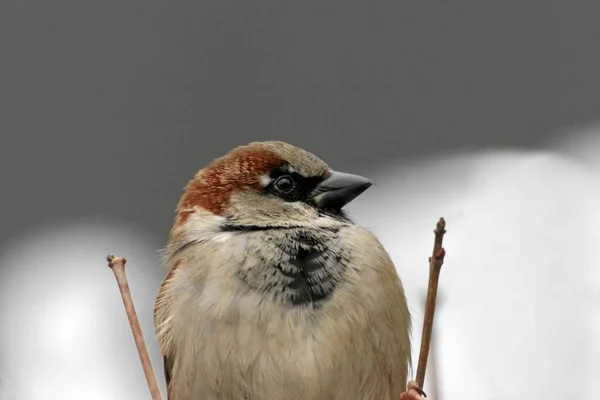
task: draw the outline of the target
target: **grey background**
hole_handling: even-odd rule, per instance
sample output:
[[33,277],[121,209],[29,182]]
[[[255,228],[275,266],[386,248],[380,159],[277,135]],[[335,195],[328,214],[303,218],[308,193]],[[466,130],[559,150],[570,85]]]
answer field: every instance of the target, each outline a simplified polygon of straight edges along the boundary
[[[0,10],[0,255],[33,231],[91,218],[113,226],[127,225],[148,239],[148,249],[158,249],[166,238],[182,188],[199,168],[236,145],[267,139],[285,140],[314,152],[336,169],[352,172],[375,170],[392,160],[403,165],[462,152],[507,149],[542,149],[568,127],[587,125],[600,119],[600,2],[591,0],[549,1],[312,1],[292,2],[256,0],[250,1],[46,1],[4,0]],[[162,273],[149,265],[135,273],[151,277],[146,297],[152,298]],[[19,285],[7,262],[0,264],[0,289]],[[0,374],[11,369],[4,344],[0,351]],[[1,305],[9,310],[11,298],[5,289]],[[14,328],[0,323],[0,334]],[[143,311],[151,312],[151,305],[141,305]],[[134,352],[130,368],[137,368]],[[101,258],[109,249],[98,249]]]
[[[94,214],[135,221],[144,228],[165,236],[181,188],[197,169],[234,146],[255,140],[274,139],[289,141],[314,151],[336,168],[349,170],[391,158],[425,157],[463,147],[535,147],[561,127],[585,123],[600,117],[600,23],[600,3],[593,1],[388,1],[384,2],[328,1],[277,2],[261,1],[51,1],[4,0],[0,13],[0,117],[1,240],[34,225]],[[111,189],[122,194],[125,201],[110,194]]]

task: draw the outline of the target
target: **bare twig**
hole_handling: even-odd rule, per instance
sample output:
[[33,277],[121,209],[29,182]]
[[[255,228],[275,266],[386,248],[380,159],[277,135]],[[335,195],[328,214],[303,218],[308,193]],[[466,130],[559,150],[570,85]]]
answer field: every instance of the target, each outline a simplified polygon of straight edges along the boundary
[[416,380],[417,384],[422,388],[424,387],[425,375],[431,340],[436,301],[440,271],[444,261],[445,251],[442,245],[443,237],[446,232],[445,227],[445,220],[440,218],[434,231],[435,235],[434,248],[433,247],[432,257],[429,258],[429,278],[427,295],[421,343]]
[[137,315],[135,309],[126,276],[125,270],[126,258],[118,258],[112,255],[107,256],[108,265],[112,270],[116,278],[131,328],[151,394],[153,400],[161,400],[161,395],[151,363]]
[[[428,359],[429,375],[430,380],[428,386],[428,397],[434,400],[442,400],[441,387],[439,372],[437,355],[438,345],[437,339],[439,336],[439,328],[434,331],[432,331],[431,338],[430,350]],[[444,291],[438,291],[436,305],[438,316],[445,301]],[[427,292],[423,292],[423,305],[425,305]]]

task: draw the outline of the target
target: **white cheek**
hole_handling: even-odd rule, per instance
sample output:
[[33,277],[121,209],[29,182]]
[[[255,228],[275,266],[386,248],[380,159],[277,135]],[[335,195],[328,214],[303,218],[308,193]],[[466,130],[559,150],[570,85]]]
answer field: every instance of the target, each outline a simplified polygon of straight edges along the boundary
[[232,234],[229,232],[223,232],[221,229],[222,224],[226,221],[226,218],[221,216],[196,213],[191,214],[189,219],[185,224],[186,237],[191,241],[202,241],[215,240],[222,241],[226,240]]
[[233,233],[226,232],[221,233],[223,234],[219,234],[214,237],[213,241],[216,242],[225,242],[229,240],[232,234]]

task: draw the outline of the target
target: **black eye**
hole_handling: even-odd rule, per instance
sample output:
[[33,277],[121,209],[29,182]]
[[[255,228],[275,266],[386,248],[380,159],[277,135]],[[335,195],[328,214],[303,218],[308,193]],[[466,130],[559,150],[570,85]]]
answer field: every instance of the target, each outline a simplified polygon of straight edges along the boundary
[[291,177],[286,175],[287,176],[282,176],[277,179],[274,183],[274,185],[277,189],[278,190],[283,193],[289,193],[290,191],[294,189],[294,182]]

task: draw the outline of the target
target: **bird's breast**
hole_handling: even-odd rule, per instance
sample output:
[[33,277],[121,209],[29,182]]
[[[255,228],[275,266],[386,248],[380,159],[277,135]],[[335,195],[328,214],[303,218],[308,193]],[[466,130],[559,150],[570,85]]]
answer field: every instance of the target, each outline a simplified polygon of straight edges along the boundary
[[173,388],[188,400],[215,399],[332,400],[397,399],[404,385],[410,348],[408,333],[409,323],[404,294],[390,262],[386,263],[381,247],[374,238],[360,229],[342,227],[338,229],[263,231],[228,235],[226,240],[206,246],[196,257],[221,260],[198,273],[193,260],[182,266],[170,288],[178,293],[171,305],[170,334],[178,371],[191,371],[186,374],[174,374]]
[[339,285],[343,282],[348,262],[342,244],[339,229],[299,230],[261,232],[248,239],[244,263],[237,275],[249,288],[278,303],[295,307],[303,307],[308,306],[319,307],[330,299]]

